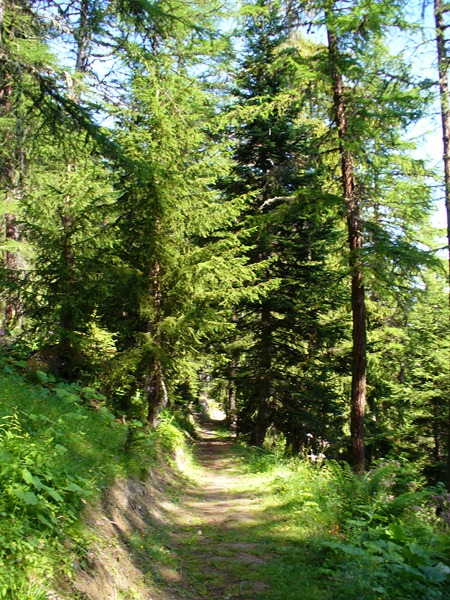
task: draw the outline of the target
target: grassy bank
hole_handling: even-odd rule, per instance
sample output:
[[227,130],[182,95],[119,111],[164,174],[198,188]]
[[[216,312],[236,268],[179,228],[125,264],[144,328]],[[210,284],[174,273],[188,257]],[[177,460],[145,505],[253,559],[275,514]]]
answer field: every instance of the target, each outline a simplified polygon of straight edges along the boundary
[[161,434],[145,435],[133,435],[130,452],[125,450],[130,441],[129,426],[116,421],[113,415],[101,406],[102,398],[92,389],[55,381],[42,373],[37,373],[37,382],[21,376],[10,366],[3,364],[0,385],[0,597],[16,600],[38,600],[45,598],[54,581],[71,578],[74,564],[84,566],[88,545],[89,533],[79,517],[83,507],[99,498],[103,489],[117,478],[144,475],[155,459],[158,446],[170,448],[177,434],[174,428],[166,427]]
[[[81,573],[94,574],[95,568],[89,555],[89,547],[117,544],[105,569],[114,570],[119,550],[121,571],[129,558],[130,578],[134,569],[145,584],[176,592],[184,599],[245,597],[263,600],[444,600],[450,597],[450,497],[442,487],[427,488],[412,464],[386,461],[360,479],[346,466],[320,458],[286,459],[277,454],[232,444],[216,432],[217,445],[199,444],[197,462],[185,456],[189,486],[176,468],[159,461],[158,480],[148,487],[129,477],[144,478],[161,455],[172,456],[185,444],[185,434],[166,418],[155,433],[144,435],[137,422],[130,437],[130,429],[101,406],[105,400],[93,389],[56,381],[43,374],[20,376],[11,365],[4,365],[0,385],[0,597],[15,600],[45,600],[51,591]],[[80,516],[87,504],[93,509],[92,529]],[[123,598],[142,598],[146,596],[124,592]],[[102,494],[116,482],[116,494]],[[102,513],[94,510],[103,498]],[[133,503],[123,493],[133,491]],[[74,591],[65,596],[78,598]],[[101,531],[94,531],[99,520]]]

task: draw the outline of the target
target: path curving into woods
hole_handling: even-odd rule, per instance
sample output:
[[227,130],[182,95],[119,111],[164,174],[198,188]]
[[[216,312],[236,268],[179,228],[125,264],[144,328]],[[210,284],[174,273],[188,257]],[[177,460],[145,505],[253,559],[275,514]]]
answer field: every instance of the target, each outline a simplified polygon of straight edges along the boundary
[[199,440],[195,443],[195,455],[198,465],[191,477],[191,482],[182,493],[176,505],[172,507],[169,519],[172,525],[170,537],[172,550],[178,557],[177,567],[159,571],[167,586],[168,597],[174,600],[212,598],[222,599],[267,597],[270,588],[265,580],[264,569],[270,556],[269,545],[265,535],[264,521],[266,517],[263,499],[264,489],[255,485],[255,477],[245,474],[238,456],[233,448],[233,440],[220,436],[215,421],[203,420],[198,429]]
[[[195,463],[181,452],[176,457],[176,464],[171,467],[164,461],[153,468],[145,482],[134,479],[118,481],[105,492],[101,505],[87,512],[86,518],[94,540],[82,566],[78,567],[74,587],[80,598],[92,600],[226,600],[237,598],[256,600],[289,600],[275,584],[279,579],[277,565],[283,558],[283,547],[291,544],[285,527],[283,514],[276,511],[267,491],[272,475],[250,473],[230,438],[224,436],[219,422],[203,419],[198,424],[198,437],[194,449]],[[290,598],[297,598],[296,592]]]

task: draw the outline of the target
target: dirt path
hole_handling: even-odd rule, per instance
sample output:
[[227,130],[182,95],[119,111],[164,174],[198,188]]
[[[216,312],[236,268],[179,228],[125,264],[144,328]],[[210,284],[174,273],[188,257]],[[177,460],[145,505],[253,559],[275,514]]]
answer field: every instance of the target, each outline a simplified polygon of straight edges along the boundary
[[177,563],[159,569],[159,576],[168,586],[167,591],[174,600],[210,598],[218,599],[245,598],[255,599],[269,590],[264,580],[263,570],[268,558],[268,545],[264,533],[264,507],[261,501],[261,490],[255,489],[255,478],[244,474],[231,440],[218,437],[214,423],[202,422],[199,432],[200,439],[196,445],[195,453],[199,466],[190,477],[194,479],[175,504],[170,508],[172,528],[170,535],[171,554],[177,557]]
[[246,472],[231,440],[221,436],[214,421],[203,421],[198,428],[199,439],[195,445],[195,464],[180,453],[172,470],[164,462],[152,470],[146,482],[133,479],[119,481],[106,491],[101,505],[87,513],[86,518],[94,541],[82,564],[75,563],[77,597],[93,600],[223,600],[235,598],[272,599],[268,584],[267,563],[279,551],[273,536],[277,524],[273,514],[268,517],[264,494],[267,486],[263,475],[253,475]]

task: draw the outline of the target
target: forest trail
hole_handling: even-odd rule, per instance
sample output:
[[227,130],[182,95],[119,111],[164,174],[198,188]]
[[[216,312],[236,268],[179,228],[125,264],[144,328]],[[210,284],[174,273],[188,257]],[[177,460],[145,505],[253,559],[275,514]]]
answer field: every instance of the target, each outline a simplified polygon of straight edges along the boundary
[[[242,458],[232,439],[221,430],[219,421],[203,418],[196,424],[197,438],[194,444],[193,459],[181,450],[177,452],[172,465],[162,461],[152,468],[146,481],[135,479],[118,480],[105,494],[101,506],[88,511],[86,517],[94,541],[86,558],[86,565],[77,571],[76,590],[81,597],[97,600],[228,600],[239,598],[255,600],[311,600],[299,595],[296,585],[293,593],[287,593],[283,582],[292,580],[292,566],[286,566],[287,553],[294,543],[298,555],[297,542],[290,533],[286,516],[270,492],[274,474],[250,471],[248,457]],[[311,598],[318,600],[323,596],[316,592]],[[300,560],[304,562],[304,550]]]
[[172,506],[166,506],[171,526],[169,547],[171,558],[176,558],[175,565],[171,559],[166,566],[158,565],[158,576],[160,588],[164,595],[159,597],[169,600],[212,598],[219,599],[268,597],[269,587],[263,571],[272,552],[266,533],[263,496],[265,486],[257,484],[258,476],[245,473],[231,439],[222,437],[213,421],[203,420],[198,427],[199,439],[195,446],[195,456],[198,464],[193,474],[189,474],[190,482]]

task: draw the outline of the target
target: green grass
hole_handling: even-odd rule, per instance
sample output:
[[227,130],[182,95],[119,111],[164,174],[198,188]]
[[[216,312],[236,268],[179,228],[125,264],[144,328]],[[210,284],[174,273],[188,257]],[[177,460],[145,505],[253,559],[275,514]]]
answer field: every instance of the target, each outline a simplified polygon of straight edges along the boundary
[[[348,466],[331,463],[318,468],[304,461],[290,461],[272,468],[271,497],[268,501],[267,521],[276,523],[271,533],[273,550],[276,556],[267,566],[265,576],[271,583],[270,595],[260,597],[272,600],[335,600],[355,599],[442,600],[450,597],[450,541],[446,524],[435,516],[433,497],[436,490],[407,491],[414,486],[409,467],[394,463],[381,468],[362,479],[353,474]],[[267,470],[265,461],[262,467]]]
[[116,423],[112,414],[105,409],[97,411],[81,405],[81,388],[54,382],[50,385],[29,382],[7,365],[3,365],[0,383],[0,597],[15,600],[40,600],[45,597],[46,582],[71,574],[74,555],[82,563],[87,536],[79,517],[83,507],[101,493],[102,489],[118,477],[147,469],[154,456],[155,441],[151,437],[136,439],[133,453],[124,453],[124,447],[127,436],[127,427]]

